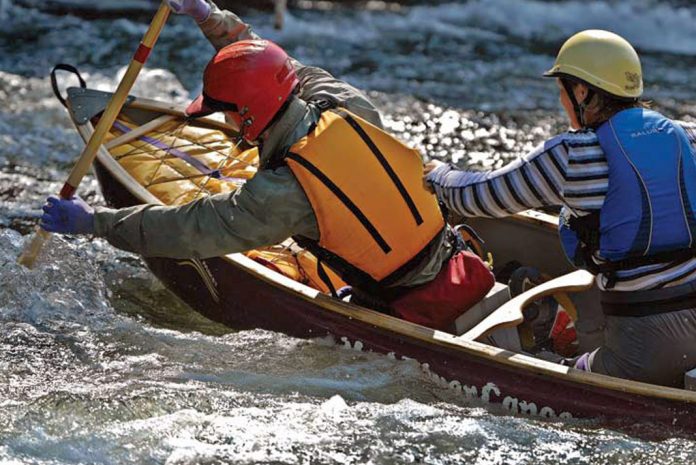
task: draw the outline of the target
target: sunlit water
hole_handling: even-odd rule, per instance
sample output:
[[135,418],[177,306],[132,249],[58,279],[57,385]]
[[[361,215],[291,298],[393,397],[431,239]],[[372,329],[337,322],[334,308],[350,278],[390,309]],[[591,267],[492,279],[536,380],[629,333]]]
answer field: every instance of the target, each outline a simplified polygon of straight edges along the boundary
[[[653,443],[599,427],[591,422],[547,422],[511,416],[461,398],[439,385],[416,363],[353,350],[327,339],[306,341],[260,330],[236,332],[204,320],[172,296],[151,276],[137,257],[114,250],[103,241],[54,237],[36,270],[28,271],[14,263],[45,196],[58,190],[82,144],[52,93],[46,75],[56,61],[77,64],[93,87],[112,89],[147,25],[124,20],[88,21],[70,17],[54,17],[6,4],[0,31],[0,464],[374,463],[572,464],[691,464],[696,462],[696,441],[681,438]],[[648,0],[633,2],[552,2],[491,0],[404,8],[399,11],[298,11],[289,17],[284,32],[272,31],[270,16],[257,14],[249,18],[260,34],[278,40],[303,62],[321,66],[371,92],[391,130],[434,157],[453,159],[462,166],[498,167],[564,126],[553,83],[537,77],[549,66],[562,39],[586,26],[612,28],[635,42],[644,54],[648,97],[673,117],[688,118],[695,114],[696,9]],[[173,17],[133,93],[184,103],[198,91],[200,71],[213,51],[190,21]],[[102,202],[95,180],[89,177],[80,191],[92,203]]]

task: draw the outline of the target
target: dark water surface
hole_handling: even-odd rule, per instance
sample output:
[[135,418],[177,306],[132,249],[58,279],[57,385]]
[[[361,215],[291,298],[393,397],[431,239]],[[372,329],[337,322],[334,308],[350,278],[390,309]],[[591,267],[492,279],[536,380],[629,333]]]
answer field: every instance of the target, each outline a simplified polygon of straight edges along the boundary
[[[507,415],[460,398],[415,364],[342,347],[327,339],[306,341],[260,330],[233,332],[205,320],[177,301],[151,276],[137,257],[114,250],[103,241],[55,237],[36,271],[28,272],[14,263],[45,196],[58,190],[82,145],[60,104],[52,96],[46,75],[55,62],[78,64],[92,86],[113,90],[147,24],[124,19],[88,21],[72,17],[56,17],[0,2],[0,464],[244,463],[619,464],[695,464],[696,441],[682,438],[652,443],[585,422],[552,423]],[[643,54],[648,98],[671,116],[689,119],[696,117],[696,9],[690,2],[481,0],[386,10],[294,11],[282,33],[274,31],[267,13],[247,17],[261,35],[279,41],[302,62],[322,66],[369,92],[382,109],[389,127],[432,157],[454,160],[462,166],[497,168],[564,127],[554,83],[540,78],[564,38],[581,28],[610,28],[632,40]],[[199,91],[199,73],[213,51],[192,22],[184,18],[171,19],[133,93],[183,103]],[[79,192],[92,203],[103,202],[94,178],[87,178]]]

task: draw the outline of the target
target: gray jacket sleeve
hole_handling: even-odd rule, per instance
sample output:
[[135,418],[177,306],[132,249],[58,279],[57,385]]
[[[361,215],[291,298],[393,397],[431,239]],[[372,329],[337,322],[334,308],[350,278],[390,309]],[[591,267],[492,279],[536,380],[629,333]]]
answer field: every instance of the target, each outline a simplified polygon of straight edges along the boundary
[[280,243],[292,235],[299,234],[318,240],[318,228],[314,214],[304,193],[289,169],[283,167],[276,170],[265,170],[258,173],[235,193],[211,196],[177,207],[147,205],[121,209],[98,209],[95,215],[95,234],[104,238],[116,247],[148,257],[187,258],[205,258],[249,250],[258,247]]
[[364,93],[347,83],[338,79],[323,69],[316,67],[306,66],[296,63],[297,73],[300,80],[300,98],[307,101],[324,97],[334,101],[340,106],[359,116],[379,128],[384,128],[379,111]]
[[211,12],[208,18],[198,25],[206,37],[215,48],[217,50],[240,40],[259,39],[260,37],[252,31],[251,26],[245,23],[235,14],[227,10],[220,10],[215,4],[211,3]]
[[[343,81],[336,78],[326,71],[318,67],[306,66],[297,61],[293,60],[300,82],[300,98],[306,101],[325,97],[337,102],[341,106],[361,117],[378,127],[383,128],[380,114],[373,104],[364,93]],[[226,10],[221,10],[212,4],[211,14],[208,19],[199,25],[203,33],[214,47],[218,50],[239,40],[256,39],[261,38],[253,32],[251,27],[235,14]]]

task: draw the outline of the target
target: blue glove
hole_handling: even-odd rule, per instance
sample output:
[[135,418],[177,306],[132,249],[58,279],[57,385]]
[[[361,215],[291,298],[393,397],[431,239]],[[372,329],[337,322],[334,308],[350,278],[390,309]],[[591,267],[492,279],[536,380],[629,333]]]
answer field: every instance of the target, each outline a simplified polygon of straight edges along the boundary
[[50,196],[43,208],[44,213],[41,218],[40,227],[49,232],[71,234],[94,234],[94,210],[83,200],[79,197],[75,196],[67,200],[54,196]]
[[168,4],[173,11],[178,14],[185,14],[192,17],[197,23],[201,23],[208,19],[211,11],[211,5],[205,0],[167,0]]

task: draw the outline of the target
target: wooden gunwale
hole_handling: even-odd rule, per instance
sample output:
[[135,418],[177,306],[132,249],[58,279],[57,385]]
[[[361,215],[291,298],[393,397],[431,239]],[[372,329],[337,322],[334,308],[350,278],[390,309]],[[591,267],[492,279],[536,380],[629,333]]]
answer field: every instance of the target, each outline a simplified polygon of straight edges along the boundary
[[[691,404],[696,404],[696,392],[633,381],[578,370],[494,347],[475,341],[459,340],[457,336],[418,325],[365,308],[334,299],[263,266],[240,253],[234,253],[220,258],[258,279],[284,291],[290,291],[309,303],[324,309],[367,324],[377,326],[428,343],[461,351],[502,365],[519,368],[532,373],[614,391]],[[96,157],[132,195],[146,203],[163,204],[139,184],[116,162],[102,144]],[[184,111],[176,106],[151,100],[137,99],[127,107],[168,114],[186,118]],[[533,210],[514,215],[513,221],[535,224],[556,231],[556,217]],[[220,129],[233,130],[230,125],[208,118],[201,118],[197,121]],[[94,129],[90,123],[81,126],[73,122],[82,137],[88,139]]]

